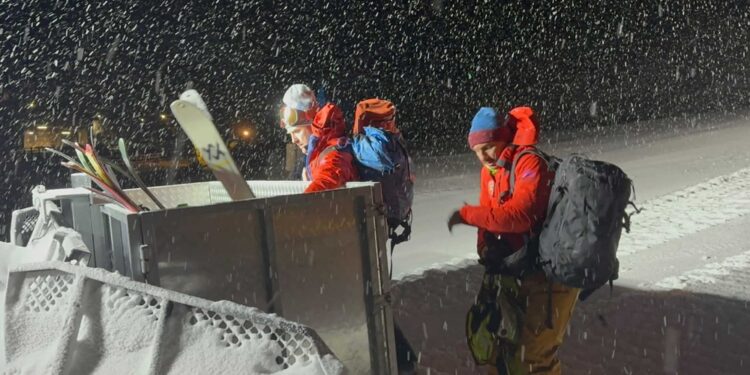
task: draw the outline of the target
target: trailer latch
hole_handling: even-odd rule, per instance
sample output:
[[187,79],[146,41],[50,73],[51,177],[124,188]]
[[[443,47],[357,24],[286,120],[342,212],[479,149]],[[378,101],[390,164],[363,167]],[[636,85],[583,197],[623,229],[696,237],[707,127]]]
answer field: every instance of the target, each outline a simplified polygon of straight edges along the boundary
[[147,244],[143,244],[139,246],[139,250],[141,270],[142,273],[145,277],[149,272],[149,262],[151,258],[152,254],[151,248]]

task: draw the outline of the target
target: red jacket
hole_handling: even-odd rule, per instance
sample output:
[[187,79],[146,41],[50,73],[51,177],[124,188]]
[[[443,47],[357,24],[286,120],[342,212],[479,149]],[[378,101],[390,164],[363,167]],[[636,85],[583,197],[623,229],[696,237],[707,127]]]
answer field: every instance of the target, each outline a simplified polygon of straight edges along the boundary
[[[309,193],[339,188],[344,186],[348,181],[356,181],[358,177],[352,154],[345,150],[340,150],[335,148],[340,144],[338,139],[333,139],[320,146],[323,147],[319,155],[310,161],[309,168],[312,182],[304,192]],[[324,150],[330,146],[331,150]]]
[[[478,249],[484,247],[484,232],[487,231],[495,235],[500,235],[515,251],[524,245],[524,235],[532,233],[533,229],[544,221],[554,175],[548,168],[546,162],[537,155],[526,154],[518,161],[515,172],[515,186],[513,194],[509,195],[510,171],[502,167],[498,168],[493,176],[488,168],[482,167],[481,178],[480,198],[478,206],[467,205],[461,208],[460,213],[465,223],[478,227]],[[517,153],[531,146],[523,146],[516,149],[509,147],[503,151],[502,159],[508,161],[508,167]]]
[[352,154],[345,150],[337,148],[346,146],[345,125],[342,112],[336,105],[328,103],[316,115],[312,125],[312,137],[315,147],[310,153],[307,166],[311,182],[304,193],[310,193],[343,187],[346,182],[358,180],[358,176]]

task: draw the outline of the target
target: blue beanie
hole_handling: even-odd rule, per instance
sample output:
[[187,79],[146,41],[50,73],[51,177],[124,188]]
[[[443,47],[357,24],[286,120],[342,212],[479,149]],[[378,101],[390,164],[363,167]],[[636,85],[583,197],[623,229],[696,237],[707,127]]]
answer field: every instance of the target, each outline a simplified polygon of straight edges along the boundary
[[482,131],[489,130],[493,130],[497,128],[497,112],[494,108],[488,107],[481,107],[472,120],[470,132]]
[[507,127],[500,125],[497,117],[497,112],[494,108],[488,107],[481,107],[472,120],[468,140],[470,147],[474,147],[474,145],[484,143],[500,140],[506,140],[509,130]]

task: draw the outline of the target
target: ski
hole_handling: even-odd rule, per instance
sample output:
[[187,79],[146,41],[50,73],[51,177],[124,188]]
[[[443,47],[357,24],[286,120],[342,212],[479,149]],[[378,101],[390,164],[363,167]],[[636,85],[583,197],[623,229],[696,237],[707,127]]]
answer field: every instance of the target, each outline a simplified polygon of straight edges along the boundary
[[107,193],[103,191],[88,187],[84,188],[89,191],[101,199],[105,200],[109,203],[120,204],[114,197]]
[[90,144],[86,144],[84,149],[86,157],[93,168],[93,171],[99,178],[110,186],[114,186],[114,185],[107,173],[101,164],[98,160],[97,156],[94,149]]
[[[62,140],[63,143],[71,147],[75,150],[81,165],[85,168],[90,171],[94,170],[87,160],[87,159],[84,153],[85,151],[79,144],[66,140]],[[111,168],[118,173],[123,176],[129,179],[134,180],[130,173],[115,163],[103,157],[97,155],[99,161]],[[113,175],[112,171],[108,171]]]
[[[103,161],[100,160],[98,155],[95,150],[89,143],[85,145],[86,156],[90,163],[96,171],[98,175],[102,175],[101,180],[106,183],[109,182],[109,186],[113,188],[114,191],[118,192],[120,196],[134,207],[139,207],[119,186],[119,183],[116,182],[116,177]],[[110,162],[111,166],[115,163]]]
[[[129,159],[124,161],[128,169],[127,171],[116,163],[103,157],[93,154],[92,157],[96,157],[98,162],[104,167],[107,173],[113,181],[117,181],[115,172],[134,182],[135,184],[148,195],[160,209],[164,209],[165,207],[153,194],[147,187],[133,169]],[[96,174],[94,169],[85,154],[85,149],[78,144],[67,140],[62,140],[63,143],[71,147],[75,150],[78,157],[81,162],[80,164],[86,169]],[[71,161],[69,156],[64,155]],[[58,154],[62,156],[63,154],[56,152]],[[50,150],[51,152],[55,152],[55,150]],[[117,186],[119,189],[119,182]]]
[[137,173],[130,160],[125,142],[123,138],[119,138],[118,142],[118,146],[121,157],[128,171],[131,178],[141,190],[143,190],[156,205],[161,209],[165,209],[165,207],[155,196],[148,188]]
[[[67,161],[61,165],[73,170],[87,175],[99,186],[107,192],[110,197],[128,209],[135,212],[139,211],[136,204],[123,192],[116,180],[116,176],[109,165],[101,165],[93,152],[88,157],[80,153],[81,148],[78,144],[64,140],[65,144],[73,147],[81,163],[79,164],[74,158],[54,149],[46,148],[47,151],[61,157]],[[107,182],[96,171],[91,165],[100,165],[104,170],[104,175],[109,178],[111,182]],[[88,144],[86,148],[91,148]]]
[[132,212],[139,212],[140,210],[135,203],[133,203],[125,193],[114,188],[106,183],[96,175],[90,171],[87,170],[78,163],[68,162],[61,162],[62,165],[68,168],[87,175],[102,189],[108,193],[115,200],[121,205]]
[[122,188],[112,167],[102,160],[99,160],[100,164],[101,163],[106,175],[109,177],[113,184],[113,186],[120,190],[122,190]]
[[[88,169],[77,162],[76,160],[69,156],[61,152],[47,147],[48,148],[45,148],[46,151],[54,154],[61,157],[66,160],[71,165],[75,165],[77,170],[78,169]],[[121,190],[121,188],[120,187],[115,178],[115,180],[112,181],[115,182],[114,187],[119,190]]]
[[61,139],[62,143],[69,146],[73,148],[80,163],[83,167],[92,172],[93,168],[88,162],[85,155],[85,151],[77,142],[73,142],[65,139]]
[[215,126],[213,120],[198,92],[192,89],[184,92],[179,99],[171,103],[170,108],[180,126],[202,156],[207,165],[224,187],[233,200],[241,200],[255,198],[254,194],[241,174],[230,154],[228,149]]
[[77,163],[76,160],[69,156],[57,150],[47,147],[45,147],[45,151],[46,151],[61,157],[69,162],[78,164]]

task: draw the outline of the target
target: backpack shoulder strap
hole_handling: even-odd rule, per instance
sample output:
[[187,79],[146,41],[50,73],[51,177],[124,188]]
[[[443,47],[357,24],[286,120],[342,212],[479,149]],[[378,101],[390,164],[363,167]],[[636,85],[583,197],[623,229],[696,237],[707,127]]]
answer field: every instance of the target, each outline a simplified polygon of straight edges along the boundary
[[509,191],[512,195],[514,190],[515,184],[515,173],[516,167],[519,161],[524,155],[531,154],[539,156],[547,165],[551,169],[549,157],[543,152],[535,147],[526,149],[520,152],[515,155],[510,169],[510,176]]
[[398,133],[399,134],[393,134],[392,136],[396,138],[396,142],[403,152],[406,158],[407,158],[406,162],[407,174],[409,176],[411,176],[412,171],[411,170],[411,163],[410,156],[406,143],[402,134]]
[[347,138],[341,137],[338,144],[329,146],[324,149],[320,153],[317,157],[322,161],[324,157],[328,155],[331,152],[335,150],[342,151],[351,151],[351,141]]
[[320,154],[316,157],[322,161],[324,157],[325,157],[331,152],[338,149],[338,147],[334,145],[335,146],[330,146],[326,148],[322,151],[321,150]]

